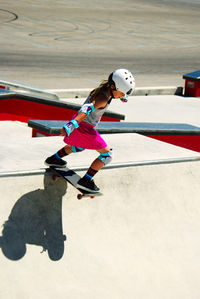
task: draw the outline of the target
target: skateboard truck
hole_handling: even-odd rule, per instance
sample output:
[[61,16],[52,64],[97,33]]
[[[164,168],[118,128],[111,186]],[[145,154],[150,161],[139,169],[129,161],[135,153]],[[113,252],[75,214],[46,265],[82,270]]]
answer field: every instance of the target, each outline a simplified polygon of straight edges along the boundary
[[82,193],[83,194],[79,193],[77,196],[77,199],[80,200],[84,197],[88,197],[93,198],[96,196],[94,195],[93,195]]

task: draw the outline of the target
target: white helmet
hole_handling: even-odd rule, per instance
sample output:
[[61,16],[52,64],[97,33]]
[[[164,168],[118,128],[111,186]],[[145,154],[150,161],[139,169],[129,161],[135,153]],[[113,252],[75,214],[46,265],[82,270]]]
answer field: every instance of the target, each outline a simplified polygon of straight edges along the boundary
[[111,80],[115,83],[116,90],[118,90],[124,93],[124,94],[129,95],[135,90],[135,80],[132,74],[129,70],[125,69],[118,69],[112,73],[109,78]]

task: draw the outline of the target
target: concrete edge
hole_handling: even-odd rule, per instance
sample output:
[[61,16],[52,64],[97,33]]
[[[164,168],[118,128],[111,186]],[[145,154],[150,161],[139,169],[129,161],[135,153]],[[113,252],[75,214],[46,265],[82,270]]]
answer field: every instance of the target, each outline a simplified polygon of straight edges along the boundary
[[[200,136],[200,127],[189,125],[191,124],[177,123],[162,123],[140,122],[141,123],[135,122],[108,122],[104,121],[97,124],[96,130],[101,134],[110,134],[131,133],[135,133],[145,135],[171,135],[186,136],[190,135],[195,136]],[[28,127],[35,129],[38,133],[38,131],[46,133],[52,135],[60,135],[61,129],[67,121],[43,120],[28,120]]]
[[[132,96],[139,96],[158,95],[183,95],[183,87],[181,86],[178,87],[174,86],[163,86],[159,87],[140,87],[135,89],[135,91]],[[65,97],[70,98],[83,98],[87,97],[92,88],[85,88],[83,89],[47,89],[44,91],[51,92],[56,92],[61,98]]]
[[[106,166],[101,170],[111,169],[128,168],[132,167],[145,166],[159,165],[166,164],[183,163],[188,162],[195,162],[200,161],[200,156],[198,157],[193,156],[193,157],[172,158],[164,159],[149,160],[141,161],[130,162],[118,163],[114,163]],[[43,175],[49,167],[45,168],[28,170],[11,171],[5,172],[0,172],[0,178],[13,177],[33,176],[38,175]],[[83,166],[79,167],[71,167],[69,168],[75,171],[86,171],[88,168],[88,166]]]

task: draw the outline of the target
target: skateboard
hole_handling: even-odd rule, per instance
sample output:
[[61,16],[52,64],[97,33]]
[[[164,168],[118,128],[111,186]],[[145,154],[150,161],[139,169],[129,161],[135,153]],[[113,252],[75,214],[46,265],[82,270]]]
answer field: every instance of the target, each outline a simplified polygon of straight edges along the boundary
[[62,177],[73,186],[80,192],[77,196],[77,199],[81,199],[84,197],[88,197],[93,198],[96,196],[100,196],[104,195],[100,192],[96,191],[87,191],[77,186],[78,181],[82,178],[74,171],[68,168],[69,167],[62,168],[52,167],[51,165],[50,170],[54,173],[53,180],[56,181],[57,177]]

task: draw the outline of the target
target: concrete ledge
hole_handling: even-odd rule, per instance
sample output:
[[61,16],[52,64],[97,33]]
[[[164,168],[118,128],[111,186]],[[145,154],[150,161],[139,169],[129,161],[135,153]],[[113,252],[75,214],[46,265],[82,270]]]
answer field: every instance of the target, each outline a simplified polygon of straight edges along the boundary
[[[169,86],[162,86],[160,87],[142,87],[136,88],[134,94],[133,92],[133,96],[161,95],[182,95],[183,93],[183,87]],[[92,88],[86,88],[82,89],[46,89],[47,92],[56,92],[62,99],[62,97],[73,98],[82,98],[87,97]]]
[[183,87],[169,86],[164,87],[160,86],[162,87],[149,87],[143,88],[145,87],[137,88],[136,89],[134,93],[133,96],[137,96],[160,95],[182,95],[183,93]]
[[[97,131],[102,134],[130,133],[135,133],[147,135],[185,135],[200,136],[200,127],[194,126],[189,124],[175,123],[159,123],[137,122],[100,122],[97,127]],[[41,120],[28,120],[28,126],[38,131],[47,133],[50,135],[59,135],[62,128],[67,121]]]

